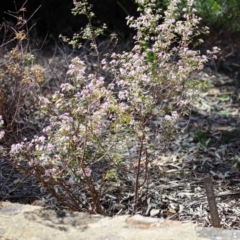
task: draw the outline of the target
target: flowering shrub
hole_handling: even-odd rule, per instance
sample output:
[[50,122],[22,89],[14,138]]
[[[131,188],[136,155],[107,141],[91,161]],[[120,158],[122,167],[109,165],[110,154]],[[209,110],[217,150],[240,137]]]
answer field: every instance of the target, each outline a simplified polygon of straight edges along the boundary
[[[104,29],[94,29],[90,22],[94,15],[91,11],[91,6],[86,1],[76,2],[74,12],[88,15],[89,23],[81,35],[75,35],[72,44],[76,46],[76,40],[82,37],[92,40],[91,53],[97,55],[97,68],[89,73],[84,62],[77,57],[72,60],[68,72],[68,81],[49,99],[39,96],[39,111],[46,116],[48,122],[41,131],[33,137],[25,138],[21,141],[12,144],[9,154],[14,162],[28,161],[28,172],[37,177],[40,181],[53,195],[60,202],[72,209],[108,214],[101,200],[108,191],[109,185],[116,189],[126,177],[125,169],[131,169],[135,171],[135,180],[128,180],[135,188],[134,192],[133,213],[137,210],[139,189],[143,186],[148,177],[148,164],[155,156],[161,152],[160,144],[173,138],[176,131],[176,123],[189,100],[186,95],[188,89],[192,88],[196,89],[200,86],[200,82],[192,78],[194,73],[201,70],[208,59],[216,50],[209,52],[209,56],[201,56],[199,51],[188,49],[191,42],[201,33],[208,29],[197,29],[200,19],[195,16],[191,1],[189,1],[182,20],[176,20],[178,15],[177,0],[172,1],[164,15],[157,9],[153,1],[147,1],[135,0],[139,5],[140,16],[136,19],[128,18],[128,24],[137,31],[135,38],[135,45],[131,51],[119,54],[113,53],[110,60],[102,57],[99,51],[97,43],[97,36],[103,33]],[[160,123],[160,129],[154,130],[151,123],[156,117]],[[110,73],[112,77],[111,81],[105,81],[104,73]],[[131,168],[137,158],[136,168]],[[140,176],[144,177],[144,181],[140,183]],[[164,23],[159,24],[162,18]]]

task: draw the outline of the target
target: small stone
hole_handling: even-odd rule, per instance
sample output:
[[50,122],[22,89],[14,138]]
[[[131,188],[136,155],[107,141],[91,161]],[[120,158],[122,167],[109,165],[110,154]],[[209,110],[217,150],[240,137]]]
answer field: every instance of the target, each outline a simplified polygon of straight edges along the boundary
[[122,204],[114,204],[114,209],[121,210],[122,209],[126,209],[126,206]]
[[150,216],[153,217],[158,215],[160,211],[159,209],[152,209],[150,212]]

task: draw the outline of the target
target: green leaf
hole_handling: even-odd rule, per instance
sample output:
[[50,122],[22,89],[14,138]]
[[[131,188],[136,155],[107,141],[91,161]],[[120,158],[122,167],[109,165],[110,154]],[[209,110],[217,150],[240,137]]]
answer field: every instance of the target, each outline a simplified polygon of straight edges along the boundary
[[230,113],[226,110],[222,110],[218,112],[219,115],[228,116],[229,114]]
[[228,95],[221,95],[220,98],[221,101],[225,102],[230,100],[232,98]]

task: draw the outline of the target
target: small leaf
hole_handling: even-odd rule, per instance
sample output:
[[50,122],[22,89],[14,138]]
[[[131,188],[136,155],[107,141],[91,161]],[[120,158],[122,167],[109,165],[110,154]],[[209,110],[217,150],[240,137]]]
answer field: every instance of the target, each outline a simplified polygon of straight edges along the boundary
[[229,114],[230,113],[226,110],[222,110],[218,112],[219,115],[228,116]]
[[231,99],[229,95],[222,95],[220,98],[221,101],[226,102],[224,101],[229,101]]

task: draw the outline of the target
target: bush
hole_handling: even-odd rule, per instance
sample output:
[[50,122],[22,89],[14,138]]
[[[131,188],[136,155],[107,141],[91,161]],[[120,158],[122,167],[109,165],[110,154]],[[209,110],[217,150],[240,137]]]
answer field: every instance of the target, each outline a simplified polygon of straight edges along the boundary
[[[230,31],[235,32],[240,30],[240,2],[237,0],[195,0],[197,1],[193,1],[193,5],[196,9],[197,11],[197,15],[203,19],[203,23],[210,27],[211,29],[216,30],[222,27],[226,30]],[[159,7],[166,8],[166,6],[171,2],[168,0],[157,0],[157,3]],[[187,1],[185,0],[181,0],[181,9],[185,8],[187,5]]]
[[[162,18],[161,13],[153,2],[136,0],[139,5],[140,16],[136,19],[128,18],[128,24],[137,31],[134,48],[129,52],[113,53],[109,50],[109,54],[104,56],[99,50],[98,37],[104,32],[104,28],[94,28],[91,22],[94,15],[88,2],[86,0],[79,2],[75,2],[74,14],[85,14],[90,21],[81,34],[75,36],[69,43],[79,47],[77,40],[81,38],[91,40],[89,52],[96,62],[90,72],[87,64],[77,57],[73,59],[69,67],[67,80],[49,99],[43,96],[38,96],[38,110],[42,115],[42,128],[37,134],[19,138],[12,138],[15,142],[3,152],[17,165],[36,177],[60,203],[73,210],[94,212],[108,215],[111,207],[104,202],[105,197],[113,192],[118,192],[118,201],[121,201],[121,183],[127,181],[133,193],[130,209],[133,213],[137,211],[140,197],[138,193],[147,194],[143,187],[148,181],[148,167],[150,162],[163,151],[164,144],[173,139],[176,132],[176,123],[190,100],[187,96],[187,91],[191,88],[195,90],[201,86],[200,80],[193,79],[194,74],[202,69],[207,60],[217,49],[213,53],[209,51],[209,56],[201,56],[199,51],[189,49],[189,45],[195,37],[202,33],[206,33],[206,28],[198,29],[200,19],[195,15],[190,0],[184,12],[184,19],[179,20],[178,1],[172,1],[167,10],[162,25],[158,22]],[[160,121],[160,129],[152,128],[153,123],[156,118]],[[11,124],[4,127],[5,134],[13,124],[14,118]],[[24,167],[23,163],[27,161],[28,165]],[[2,139],[7,140],[2,132]],[[116,36],[112,36],[113,42]]]
[[[16,13],[11,13],[17,21],[16,26],[12,26],[10,22],[4,22],[2,25],[4,30],[4,34],[6,42],[3,42],[0,46],[2,58],[1,57],[0,74],[0,89],[2,92],[2,96],[3,100],[0,105],[2,118],[3,118],[6,126],[5,139],[10,144],[24,138],[30,132],[29,129],[31,129],[34,136],[40,129],[33,121],[37,117],[35,113],[37,111],[35,103],[38,101],[38,95],[40,92],[40,85],[44,80],[44,69],[40,65],[34,64],[35,60],[35,56],[28,50],[30,49],[28,35],[29,29],[24,18],[25,9],[24,6]],[[28,122],[28,125],[24,124]]]

